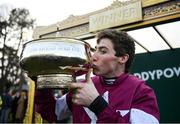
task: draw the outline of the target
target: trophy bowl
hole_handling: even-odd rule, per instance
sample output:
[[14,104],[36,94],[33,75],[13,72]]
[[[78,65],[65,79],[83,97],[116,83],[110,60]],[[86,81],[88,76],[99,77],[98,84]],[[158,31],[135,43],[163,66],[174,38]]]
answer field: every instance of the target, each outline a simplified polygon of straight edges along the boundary
[[34,77],[38,78],[36,84],[38,89],[45,88],[60,88],[58,89],[68,88],[68,87],[72,81],[73,83],[76,79],[76,76],[80,74],[84,74],[88,71],[90,63],[90,48],[91,48],[89,44],[83,41],[76,39],[64,37],[56,37],[52,38],[43,38],[30,41],[24,44],[20,58],[20,65],[23,70],[27,73],[29,77]]

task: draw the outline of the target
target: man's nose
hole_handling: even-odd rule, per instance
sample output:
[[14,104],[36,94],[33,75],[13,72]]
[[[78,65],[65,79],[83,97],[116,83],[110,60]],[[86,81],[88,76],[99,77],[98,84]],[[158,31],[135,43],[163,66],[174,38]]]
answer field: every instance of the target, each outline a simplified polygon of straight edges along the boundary
[[92,61],[97,61],[97,57],[98,59],[96,52],[94,52],[91,57],[91,61],[94,62]]

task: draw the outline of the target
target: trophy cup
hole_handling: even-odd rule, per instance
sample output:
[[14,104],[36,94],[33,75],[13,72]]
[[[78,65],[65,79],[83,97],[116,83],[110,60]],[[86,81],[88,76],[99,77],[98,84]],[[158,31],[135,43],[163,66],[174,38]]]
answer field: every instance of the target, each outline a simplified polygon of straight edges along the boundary
[[81,74],[85,74],[88,70],[90,67],[90,48],[91,48],[89,44],[80,40],[64,37],[56,37],[52,38],[43,38],[31,41],[28,42],[23,45],[23,49],[20,58],[20,65],[23,70],[27,73],[29,77],[34,77],[38,78],[36,84],[38,89],[45,88],[57,88],[61,89],[68,88],[68,87],[70,83],[75,81],[76,79],[77,73]]

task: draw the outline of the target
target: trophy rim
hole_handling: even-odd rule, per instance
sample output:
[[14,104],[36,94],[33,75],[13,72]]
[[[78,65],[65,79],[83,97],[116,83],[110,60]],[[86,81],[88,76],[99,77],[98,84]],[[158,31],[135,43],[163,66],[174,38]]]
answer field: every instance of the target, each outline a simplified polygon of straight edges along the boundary
[[[85,41],[77,38],[67,37],[47,37],[45,38],[40,38],[31,40],[23,44],[24,47],[28,44],[32,42],[41,41],[45,40],[43,41],[47,40],[52,40],[63,39],[67,41],[65,42],[72,42],[74,41],[73,40],[80,43],[84,44],[90,48],[91,50],[91,45]],[[64,42],[63,40],[59,42]],[[47,42],[49,41],[45,41]],[[58,42],[58,41],[57,40],[57,42]],[[71,40],[72,40],[72,41],[71,41]]]

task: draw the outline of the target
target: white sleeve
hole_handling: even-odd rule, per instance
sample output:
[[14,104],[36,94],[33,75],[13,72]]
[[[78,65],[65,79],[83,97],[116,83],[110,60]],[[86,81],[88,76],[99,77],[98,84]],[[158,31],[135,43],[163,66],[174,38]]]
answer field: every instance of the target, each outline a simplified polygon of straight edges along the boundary
[[67,94],[63,95],[62,97],[58,98],[56,102],[55,111],[57,118],[57,120],[61,120],[65,119],[71,115],[71,112],[69,108],[68,107],[66,100],[66,96]]
[[143,111],[139,109],[132,108],[130,114],[130,123],[133,124],[159,124],[159,122],[154,116]]

